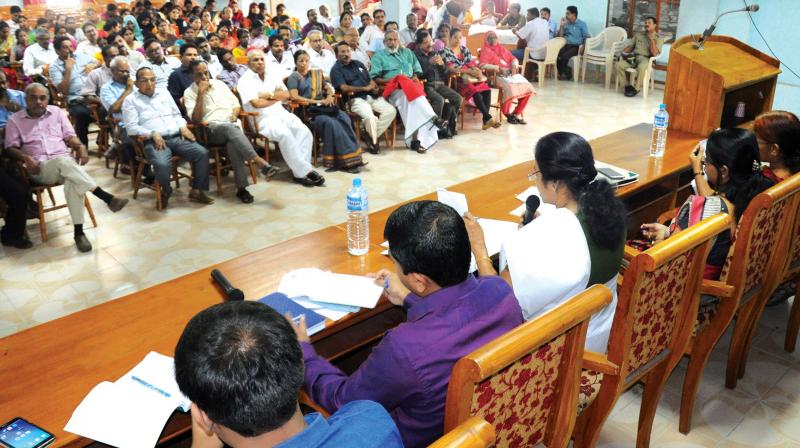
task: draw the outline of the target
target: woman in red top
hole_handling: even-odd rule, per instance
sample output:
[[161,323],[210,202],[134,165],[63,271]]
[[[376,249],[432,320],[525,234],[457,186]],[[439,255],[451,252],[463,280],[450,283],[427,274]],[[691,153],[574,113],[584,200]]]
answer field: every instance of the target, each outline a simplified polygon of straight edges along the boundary
[[[507,117],[509,124],[527,124],[523,118],[523,114],[530,98],[535,92],[533,88],[529,82],[510,82],[505,77],[519,74],[518,60],[511,52],[500,44],[495,31],[488,31],[484,43],[479,53],[478,64],[485,70],[489,70],[488,66],[497,71],[497,86],[503,91],[503,102],[501,106],[501,112]],[[511,110],[514,100],[517,100],[517,104],[512,114]]]
[[771,111],[759,115],[754,122],[754,132],[757,137],[761,160],[770,164],[763,169],[763,174],[774,181],[779,182],[800,171],[800,123],[797,116],[790,112],[782,111]]
[[494,120],[490,112],[491,102],[491,89],[487,83],[487,79],[467,48],[461,45],[461,29],[452,27],[449,38],[449,45],[443,50],[443,58],[448,67],[458,75],[457,82],[458,91],[466,101],[472,100],[475,107],[482,113],[483,129],[496,128],[500,126],[500,122]]

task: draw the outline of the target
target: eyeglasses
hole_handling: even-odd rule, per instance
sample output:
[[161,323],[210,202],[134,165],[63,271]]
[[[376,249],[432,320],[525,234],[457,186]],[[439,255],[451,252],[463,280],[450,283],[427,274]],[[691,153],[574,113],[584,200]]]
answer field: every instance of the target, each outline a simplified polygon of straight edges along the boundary
[[537,170],[529,173],[527,177],[529,181],[534,181],[536,177],[536,175],[540,173],[541,171],[542,170]]

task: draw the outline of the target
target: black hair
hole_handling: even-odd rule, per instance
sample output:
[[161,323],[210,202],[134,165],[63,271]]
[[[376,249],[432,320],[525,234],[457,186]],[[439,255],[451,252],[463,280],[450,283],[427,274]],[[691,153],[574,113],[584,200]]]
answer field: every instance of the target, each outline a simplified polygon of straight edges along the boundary
[[449,35],[451,38],[455,36],[455,35],[460,33],[463,31],[458,27],[452,27],[450,30]]
[[53,41],[53,48],[56,50],[60,50],[60,49],[64,41],[70,42],[70,48],[72,48],[71,45],[71,38],[67,36],[57,36]]
[[112,44],[105,46],[101,48],[101,54],[104,62],[109,63],[110,63],[110,59],[114,57],[111,56],[111,49],[114,48],[118,48]]
[[551,12],[551,11],[549,7],[543,7],[542,9],[541,7],[541,12],[547,12],[549,15]]
[[289,19],[289,16],[287,15],[279,15],[274,18],[274,22],[278,24],[279,24],[283,22],[288,19]]
[[578,15],[578,8],[575,6],[567,6],[566,10],[576,16]]
[[41,17],[43,18],[38,18],[36,22],[36,27],[40,27],[38,26],[49,24],[49,23],[48,19]]
[[175,377],[180,390],[214,422],[228,428],[245,437],[255,437],[283,426],[297,411],[297,394],[303,384],[304,364],[302,350],[293,329],[286,319],[270,307],[255,301],[231,301],[215,305],[202,311],[189,321],[175,348]]
[[7,22],[3,21],[0,21],[0,29],[10,28],[10,27]]
[[214,37],[219,38],[219,35],[216,33],[209,33],[206,35],[206,39],[210,42],[211,38]]
[[149,49],[150,46],[154,43],[161,43],[155,38],[148,38],[150,39],[146,39],[143,44],[143,47],[145,51]]
[[723,185],[716,185],[717,190],[725,196],[735,207],[735,216],[738,222],[752,199],[759,193],[774,185],[774,182],[763,175],[761,170],[758,143],[755,134],[750,131],[739,128],[715,130],[710,134],[706,144],[706,163],[711,164],[719,171],[725,166],[728,171],[729,181]]
[[399,30],[400,28],[398,23],[394,21],[389,21],[384,23],[384,29],[388,28],[388,26],[394,24],[398,29]]
[[112,29],[113,27],[122,25],[122,21],[116,18],[108,18],[103,27],[103,30],[107,32],[108,31]]
[[199,47],[203,44],[207,42],[207,40],[206,38],[202,36],[197,36],[199,37],[194,38],[192,42],[198,47],[198,51],[199,51]]
[[539,9],[535,7],[534,7],[527,9],[527,13],[534,17],[535,18],[539,17]]
[[96,25],[89,22],[86,22],[82,25],[81,30],[85,32],[87,27],[93,27],[96,29]]
[[276,33],[276,34],[271,35],[268,40],[268,46],[271,47],[275,41],[279,41],[283,42],[283,40],[280,35]]
[[230,31],[232,28],[232,22],[229,20],[225,19],[225,20],[220,21],[217,28],[218,30],[223,27],[228,28]]
[[207,62],[201,58],[199,58],[190,62],[189,67],[188,65],[189,73],[194,74],[194,69],[201,64],[206,64],[207,66]]
[[279,9],[286,9],[286,8],[285,4],[281,3],[276,6],[276,12]]
[[10,14],[14,14],[21,13],[22,11],[20,7],[16,5],[10,7]]
[[339,49],[342,47],[348,47],[349,49],[349,44],[343,41],[342,41],[335,45],[335,54],[338,58],[339,53]]
[[241,39],[246,33],[249,37],[250,32],[247,29],[243,28],[238,28],[236,32],[236,37],[241,40]]
[[386,14],[385,10],[381,9],[375,9],[372,14],[373,18],[378,12],[382,13],[386,18]]
[[300,56],[305,55],[310,57],[308,53],[304,50],[299,50],[295,52],[293,56],[295,64],[297,64],[297,62]]
[[603,179],[598,179],[591,146],[584,138],[576,134],[567,132],[555,132],[543,136],[535,146],[535,158],[543,180],[549,182],[558,181],[567,188],[578,203],[580,212],[587,224],[589,236],[599,247],[609,250],[615,250],[625,238],[626,234],[627,211],[625,205],[616,195],[613,186]]
[[141,67],[137,69],[135,77],[136,82],[137,81],[139,81],[140,75],[140,73],[146,70],[152,71],[153,70],[149,67],[145,66],[146,67]]
[[471,257],[470,243],[463,219],[453,208],[440,202],[427,200],[408,203],[398,208],[389,216],[384,231],[384,237],[389,241],[391,257],[402,267],[404,274],[418,273],[426,276],[442,288],[462,283],[468,277]]
[[316,9],[312,8],[307,10],[307,18],[312,12],[316,13]]
[[362,19],[366,16],[367,17],[371,17],[369,13],[368,12],[364,12],[362,13],[361,13],[359,17]]
[[350,12],[343,12],[340,16],[340,24],[346,15],[349,15],[351,18],[352,20],[353,14]]
[[440,34],[445,28],[450,29],[452,29],[451,25],[449,23],[443,22],[437,27],[436,32],[436,38],[438,38]]
[[179,55],[182,56],[190,49],[195,49],[197,52],[198,48],[194,43],[190,42],[186,42],[179,47]]
[[417,46],[421,45],[425,38],[431,34],[426,30],[421,28],[416,31],[415,36],[415,42]]
[[648,20],[652,20],[654,24],[658,24],[658,21],[656,17],[654,16],[645,16],[645,23]]

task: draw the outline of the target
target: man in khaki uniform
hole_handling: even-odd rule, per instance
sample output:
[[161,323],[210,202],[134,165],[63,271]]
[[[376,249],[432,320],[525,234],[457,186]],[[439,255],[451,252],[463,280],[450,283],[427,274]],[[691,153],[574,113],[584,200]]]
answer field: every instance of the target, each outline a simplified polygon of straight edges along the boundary
[[[663,46],[664,40],[657,32],[657,21],[655,17],[649,16],[645,19],[645,31],[635,33],[633,39],[633,44],[629,47],[623,50],[622,58],[618,61],[616,66],[617,76],[625,87],[625,96],[632,97],[636,95],[641,90],[645,73],[648,67],[650,57],[655,57],[659,55]],[[635,68],[637,72],[636,82],[635,86],[630,85],[626,70],[629,68]]]

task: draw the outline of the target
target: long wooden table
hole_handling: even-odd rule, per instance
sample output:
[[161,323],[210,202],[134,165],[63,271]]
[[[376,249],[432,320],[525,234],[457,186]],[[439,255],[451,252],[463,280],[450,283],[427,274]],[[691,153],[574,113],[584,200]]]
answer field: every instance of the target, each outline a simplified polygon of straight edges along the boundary
[[[302,267],[316,267],[342,273],[364,274],[391,266],[389,259],[380,254],[385,220],[399,204],[370,215],[371,250],[365,256],[351,256],[346,252],[345,225],[332,226],[254,252],[12,335],[0,340],[0,423],[20,415],[56,435],[55,446],[84,446],[93,442],[62,430],[73,411],[90,390],[101,381],[116,380],[152,351],[172,356],[178,338],[188,320],[201,310],[221,301],[222,296],[210,279],[210,269],[219,268],[249,299],[257,299],[273,291],[284,273]],[[658,161],[647,156],[651,125],[641,124],[591,141],[595,158],[639,173],[639,182],[620,188],[619,193],[630,208],[630,226],[652,220],[680,200],[690,180],[688,154],[701,137],[670,131],[664,158]],[[405,316],[402,310],[382,298],[376,308],[354,313],[312,337],[316,350],[346,371],[352,371],[387,330],[402,322]],[[521,203],[513,197],[532,184],[526,179],[533,163],[526,162],[453,186],[452,190],[467,194],[472,212],[481,217],[515,220],[509,213]],[[164,430],[162,442],[187,432],[190,423],[185,414],[175,413]],[[430,194],[416,199],[432,199],[436,195]]]

